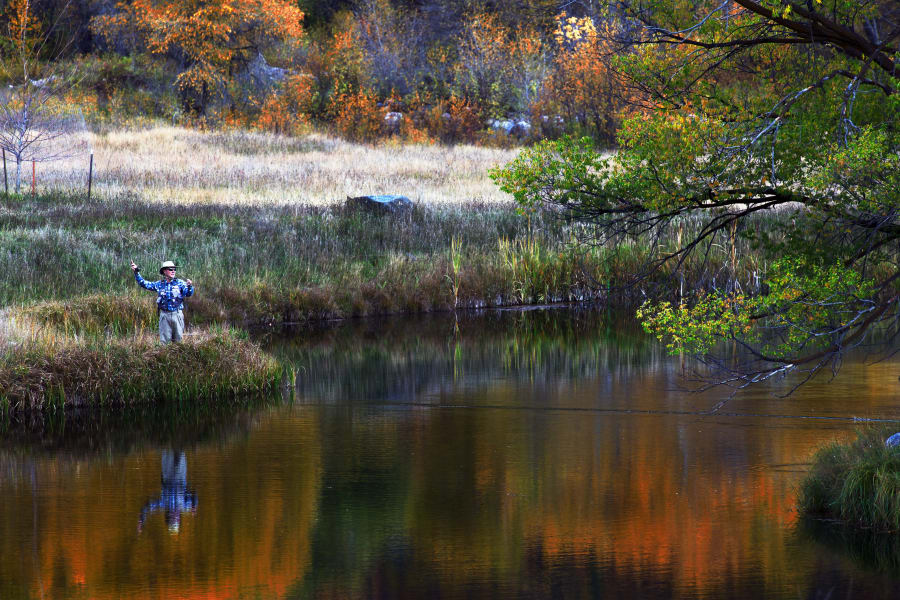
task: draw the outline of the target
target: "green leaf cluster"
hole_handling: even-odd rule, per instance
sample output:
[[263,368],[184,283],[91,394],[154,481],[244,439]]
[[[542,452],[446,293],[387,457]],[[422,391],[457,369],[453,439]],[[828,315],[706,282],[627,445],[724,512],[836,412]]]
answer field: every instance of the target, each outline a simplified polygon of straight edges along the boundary
[[774,262],[765,283],[768,293],[753,295],[738,292],[724,293],[701,293],[690,301],[675,305],[669,301],[647,301],[636,312],[645,330],[664,342],[670,353],[709,354],[722,339],[733,339],[756,347],[761,354],[781,357],[786,363],[803,352],[812,352],[834,344],[854,330],[876,306],[874,281],[864,278],[855,270],[836,264],[810,263],[803,259],[785,258]]

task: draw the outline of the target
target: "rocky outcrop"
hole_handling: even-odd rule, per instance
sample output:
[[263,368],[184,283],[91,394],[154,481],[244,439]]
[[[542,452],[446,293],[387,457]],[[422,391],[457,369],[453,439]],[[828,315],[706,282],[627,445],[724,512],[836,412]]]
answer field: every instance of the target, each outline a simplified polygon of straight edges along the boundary
[[491,119],[486,123],[489,129],[496,133],[520,138],[524,138],[530,135],[532,127],[531,123],[524,119],[505,119],[501,120],[495,119]]
[[285,69],[269,65],[261,53],[257,53],[256,57],[251,60],[247,65],[245,70],[237,77],[244,85],[250,87],[257,93],[265,93],[286,78],[289,72]]
[[396,132],[399,128],[404,116],[401,112],[392,111],[386,113],[384,119],[384,123],[386,130],[390,133]]

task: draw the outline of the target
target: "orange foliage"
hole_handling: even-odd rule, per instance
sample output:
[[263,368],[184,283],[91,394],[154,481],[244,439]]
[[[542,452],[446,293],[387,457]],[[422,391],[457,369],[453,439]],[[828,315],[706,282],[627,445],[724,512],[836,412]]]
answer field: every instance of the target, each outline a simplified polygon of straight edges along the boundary
[[347,24],[345,29],[341,29],[334,34],[330,45],[324,53],[324,75],[329,82],[332,95],[337,96],[350,93],[358,93],[362,85],[362,74],[365,58],[362,51],[362,47],[354,28]]
[[622,104],[623,82],[615,71],[610,67],[608,59],[614,52],[611,41],[617,32],[615,24],[608,22],[597,25],[589,18],[569,17],[563,12],[557,19],[557,29],[555,33],[556,55],[552,72],[545,82],[540,97],[532,106],[532,112],[539,123],[544,116],[542,125],[546,133],[558,133],[562,124],[553,119],[558,115],[571,126],[577,123],[582,127],[611,141],[614,137],[618,122],[617,116]]
[[186,57],[187,67],[176,76],[176,85],[180,92],[197,96],[201,105],[214,90],[221,89],[229,73],[232,62],[241,58],[248,48],[258,48],[264,41],[279,40],[295,40],[301,37],[303,13],[293,3],[282,0],[123,0],[116,5],[118,12],[113,15],[97,17],[91,27],[97,35],[109,37],[121,31],[137,31],[152,54],[162,55],[177,51]]
[[8,38],[19,53],[30,53],[35,43],[39,39],[40,25],[30,9],[30,0],[10,0],[6,8],[8,23]]
[[490,110],[497,116],[504,116],[528,103],[528,98],[541,76],[544,48],[538,32],[524,27],[513,29],[502,24],[495,14],[486,13],[473,16],[462,39],[456,71],[457,94]]
[[444,142],[473,142],[482,126],[481,110],[477,105],[461,97],[453,95],[447,100],[439,102],[426,115],[426,121],[428,129],[431,133]]
[[256,128],[280,134],[297,135],[309,121],[309,116],[316,94],[314,82],[310,76],[292,75],[285,82],[281,91],[272,94],[265,100],[255,123]]
[[342,93],[332,98],[331,111],[335,116],[334,123],[339,133],[349,139],[359,141],[374,141],[381,133],[384,120],[384,111],[378,107],[376,96],[369,90],[360,90],[355,92]]

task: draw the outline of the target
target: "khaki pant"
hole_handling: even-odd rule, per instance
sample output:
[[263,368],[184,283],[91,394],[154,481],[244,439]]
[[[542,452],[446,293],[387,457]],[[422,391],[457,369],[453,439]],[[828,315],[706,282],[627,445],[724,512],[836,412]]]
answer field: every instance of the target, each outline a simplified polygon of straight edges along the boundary
[[184,319],[182,310],[169,312],[165,311],[160,311],[159,316],[159,328],[160,342],[164,344],[181,341],[184,330]]

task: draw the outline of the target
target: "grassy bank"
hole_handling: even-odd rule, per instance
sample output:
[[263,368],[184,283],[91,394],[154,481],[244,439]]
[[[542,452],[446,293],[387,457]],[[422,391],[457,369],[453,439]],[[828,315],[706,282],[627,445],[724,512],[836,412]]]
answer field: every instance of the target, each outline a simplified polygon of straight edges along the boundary
[[800,510],[806,516],[840,520],[850,525],[878,531],[900,531],[900,448],[889,448],[885,446],[885,439],[898,430],[895,424],[889,427],[875,427],[860,431],[856,440],[848,444],[833,443],[819,450],[814,457],[812,467],[802,485],[800,495]]
[[[513,152],[471,147],[367,146],[318,135],[293,138],[237,131],[204,132],[154,125],[146,129],[85,132],[95,156],[91,199],[86,199],[87,155],[37,166],[37,193],[0,199],[0,331],[0,381],[6,406],[31,407],[230,395],[270,386],[276,364],[246,340],[207,332],[212,324],[249,325],[345,316],[446,309],[457,306],[576,298],[587,286],[573,274],[573,257],[560,254],[561,229],[539,239],[530,236],[528,219],[521,217],[487,177],[486,169],[511,159]],[[136,287],[127,263],[133,259],[143,266],[145,275],[153,279],[161,259],[177,260],[181,276],[195,279],[198,293],[189,303],[187,318],[192,335],[182,346],[162,349],[153,340],[157,320],[152,295]],[[394,192],[414,198],[419,208],[402,220],[343,209],[345,196]]]
[[620,268],[623,276],[632,265],[607,264],[605,251],[577,252],[569,247],[574,231],[547,215],[520,216],[510,204],[463,203],[453,207],[419,207],[404,217],[375,215],[337,205],[329,207],[166,205],[125,197],[91,200],[61,193],[1,202],[4,213],[0,219],[0,268],[9,275],[0,283],[0,304],[17,307],[41,324],[52,325],[69,334],[127,334],[156,327],[152,296],[137,287],[127,266],[132,257],[151,279],[162,257],[178,261],[181,276],[193,278],[199,292],[189,302],[189,320],[195,325],[223,322],[239,325],[404,312],[423,312],[461,307],[492,306],[583,300],[594,296],[598,281],[611,282],[609,268]]
[[[177,261],[180,276],[194,279],[198,292],[188,303],[191,324],[227,323],[239,326],[367,315],[590,300],[632,279],[652,248],[640,241],[616,247],[576,247],[573,243],[583,232],[583,226],[567,223],[547,212],[521,216],[511,204],[473,202],[439,206],[423,205],[400,217],[371,214],[342,206],[289,206],[167,205],[126,196],[90,200],[65,193],[0,201],[0,268],[7,274],[0,283],[0,306],[16,307],[41,324],[52,325],[69,334],[127,334],[156,327],[151,295],[135,286],[128,264],[134,258],[150,279],[163,258]],[[721,276],[728,249],[686,270],[689,284]]]
[[[238,324],[487,306],[585,300],[635,275],[649,253],[690,234],[692,223],[681,223],[670,239],[635,239],[613,248],[582,246],[576,251],[572,242],[591,235],[588,226],[566,222],[548,213],[519,214],[513,202],[488,178],[488,169],[511,161],[517,151],[464,146],[362,145],[318,134],[290,137],[234,130],[209,132],[157,125],[146,129],[85,132],[95,153],[92,201],[86,201],[86,156],[39,165],[38,195],[6,199],[0,205],[0,268],[9,275],[0,282],[0,307],[64,301],[70,304],[42,310],[39,316],[58,323],[77,311],[76,328],[97,313],[97,327],[116,329],[112,317],[124,312],[137,329],[153,322],[149,310],[137,319],[136,290],[126,266],[134,258],[152,277],[161,259],[178,261],[181,275],[197,281],[199,293],[190,306],[197,323],[227,321]],[[736,254],[748,257],[735,274],[722,272],[735,254],[726,242],[712,246],[696,265],[684,265],[688,284],[724,282],[733,275],[749,283],[761,268],[744,246]],[[402,193],[416,201],[416,210],[401,219],[344,209],[344,197],[372,193]]]
[[282,373],[278,363],[251,342],[230,331],[197,333],[179,344],[160,346],[152,336],[113,339],[109,341],[62,339],[54,341],[38,340],[8,347],[0,358],[0,407],[14,410],[31,409],[50,410],[85,405],[120,405],[148,401],[173,401],[232,398],[273,389],[278,385]]

